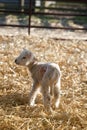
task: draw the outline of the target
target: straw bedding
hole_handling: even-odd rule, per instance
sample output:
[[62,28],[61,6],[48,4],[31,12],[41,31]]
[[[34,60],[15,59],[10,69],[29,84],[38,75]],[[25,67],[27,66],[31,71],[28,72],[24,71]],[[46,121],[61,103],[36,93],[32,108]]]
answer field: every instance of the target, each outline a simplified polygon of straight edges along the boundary
[[[60,40],[48,38],[41,38],[33,36],[26,36],[21,35],[17,36],[0,36],[0,130],[87,130],[87,43],[86,41],[76,40]],[[61,101],[59,109],[55,110],[54,109],[54,114],[47,114],[44,112],[44,108],[42,103],[42,99],[41,95],[38,95],[37,100],[36,98],[37,106],[31,109],[28,105],[28,96],[32,83],[31,75],[30,74],[25,67],[22,67],[15,65],[14,61],[15,59],[23,48],[26,48],[31,50],[37,57],[40,61],[48,62],[54,62],[59,64],[61,69],[62,74],[61,95]]]

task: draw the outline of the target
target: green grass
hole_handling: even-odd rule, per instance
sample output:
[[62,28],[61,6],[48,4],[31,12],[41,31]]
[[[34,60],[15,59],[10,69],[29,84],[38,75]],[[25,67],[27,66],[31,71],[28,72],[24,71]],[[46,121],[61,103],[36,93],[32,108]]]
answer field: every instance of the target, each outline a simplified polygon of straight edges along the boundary
[[80,16],[76,17],[75,17],[72,19],[75,23],[80,24],[87,24],[87,17],[83,17]]

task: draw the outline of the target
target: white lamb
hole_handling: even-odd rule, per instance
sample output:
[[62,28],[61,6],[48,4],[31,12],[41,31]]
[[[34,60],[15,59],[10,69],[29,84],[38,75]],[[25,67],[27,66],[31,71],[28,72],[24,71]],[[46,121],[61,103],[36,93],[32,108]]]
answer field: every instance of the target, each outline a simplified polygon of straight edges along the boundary
[[15,63],[19,65],[27,66],[29,70],[31,73],[33,80],[33,84],[32,89],[29,95],[29,104],[30,106],[34,106],[35,102],[35,99],[37,95],[37,91],[40,86],[41,86],[41,90],[43,98],[43,102],[45,107],[47,111],[51,110],[51,94],[54,98],[54,103],[56,108],[60,107],[59,106],[60,98],[60,86],[61,74],[60,69],[58,65],[54,63],[46,63],[38,62],[36,58],[33,54],[33,53],[28,50],[24,49],[19,56],[15,59]]

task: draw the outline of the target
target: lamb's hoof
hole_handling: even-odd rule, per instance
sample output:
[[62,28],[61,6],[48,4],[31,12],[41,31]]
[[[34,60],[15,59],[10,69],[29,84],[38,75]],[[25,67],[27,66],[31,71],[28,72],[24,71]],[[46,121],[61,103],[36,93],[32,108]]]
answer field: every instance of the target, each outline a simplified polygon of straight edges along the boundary
[[56,109],[59,108],[59,103],[61,102],[57,101],[55,104],[55,107]]
[[29,104],[30,108],[35,108],[37,105],[38,104]]

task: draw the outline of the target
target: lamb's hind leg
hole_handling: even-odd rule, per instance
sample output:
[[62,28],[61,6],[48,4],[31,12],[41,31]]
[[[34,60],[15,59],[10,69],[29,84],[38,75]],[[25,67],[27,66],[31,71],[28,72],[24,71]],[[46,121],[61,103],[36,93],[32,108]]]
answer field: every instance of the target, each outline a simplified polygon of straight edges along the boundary
[[41,89],[41,91],[42,93],[44,106],[46,111],[51,111],[51,98],[49,90],[49,84],[47,79],[45,79],[43,80],[41,86],[42,84]]
[[30,106],[34,106],[36,97],[37,95],[38,90],[39,86],[38,88],[39,85],[38,82],[34,82],[33,87],[32,85],[32,89],[29,95],[29,104]]
[[59,107],[60,99],[60,77],[59,79],[55,86],[54,87],[54,97],[55,107],[58,108]]

